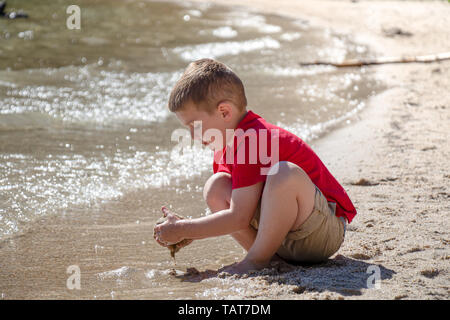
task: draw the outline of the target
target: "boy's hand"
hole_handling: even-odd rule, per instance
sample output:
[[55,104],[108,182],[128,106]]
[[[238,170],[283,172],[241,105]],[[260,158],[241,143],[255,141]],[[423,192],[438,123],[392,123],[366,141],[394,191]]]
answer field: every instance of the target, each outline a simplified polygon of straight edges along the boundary
[[162,246],[166,246],[177,243],[185,239],[181,235],[179,222],[180,218],[168,211],[168,209],[163,205],[162,209],[164,216],[168,219],[164,223],[156,225],[154,229],[154,237],[157,242]]

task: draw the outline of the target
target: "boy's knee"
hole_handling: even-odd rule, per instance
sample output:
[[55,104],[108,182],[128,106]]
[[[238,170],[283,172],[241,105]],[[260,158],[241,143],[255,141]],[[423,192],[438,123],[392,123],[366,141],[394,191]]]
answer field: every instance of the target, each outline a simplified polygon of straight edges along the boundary
[[230,174],[223,172],[219,172],[212,175],[206,182],[203,191],[203,197],[207,204],[211,209],[213,208],[222,207],[229,204],[231,199],[231,178]]

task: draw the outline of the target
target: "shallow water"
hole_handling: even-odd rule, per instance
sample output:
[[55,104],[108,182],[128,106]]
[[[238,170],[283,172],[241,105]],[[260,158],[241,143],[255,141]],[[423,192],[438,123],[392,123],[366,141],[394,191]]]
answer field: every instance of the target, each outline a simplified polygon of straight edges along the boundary
[[[90,298],[217,298],[240,288],[219,289],[222,280],[189,282],[167,273],[174,265],[167,250],[156,245],[152,237],[152,226],[160,215],[159,207],[165,203],[183,215],[195,217],[209,213],[201,197],[204,182],[211,173],[212,156],[210,151],[194,147],[181,155],[173,153],[174,143],[170,138],[173,131],[181,126],[165,106],[171,88],[189,61],[204,57],[216,58],[228,64],[244,81],[250,109],[310,142],[364,107],[364,99],[379,87],[367,69],[337,69],[330,67],[300,68],[298,62],[321,58],[335,60],[370,55],[366,48],[330,31],[311,27],[306,21],[218,6],[170,2],[136,1],[76,1],[81,9],[81,30],[68,30],[66,26],[66,8],[72,1],[8,1],[8,7],[22,9],[30,15],[29,19],[0,21],[0,240],[0,296],[38,298],[78,297]],[[194,266],[202,270],[215,269],[243,257],[243,251],[228,237],[195,242],[177,254],[177,269],[182,270]],[[66,268],[71,265],[79,265],[82,276],[82,290],[68,290]]]

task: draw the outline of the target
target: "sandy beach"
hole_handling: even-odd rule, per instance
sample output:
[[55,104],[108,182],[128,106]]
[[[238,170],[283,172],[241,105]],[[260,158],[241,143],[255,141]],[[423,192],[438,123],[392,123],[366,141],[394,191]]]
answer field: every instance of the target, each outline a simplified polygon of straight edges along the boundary
[[[337,254],[326,263],[312,266],[293,266],[279,263],[268,269],[242,276],[213,275],[208,269],[217,269],[217,264],[205,264],[199,260],[190,262],[189,249],[179,252],[176,268],[184,272],[194,264],[200,272],[162,274],[172,285],[186,279],[179,285],[178,298],[265,299],[450,299],[450,234],[450,143],[450,60],[425,64],[415,63],[372,66],[378,80],[384,83],[386,90],[368,99],[363,110],[325,136],[313,142],[312,147],[348,193],[358,212],[352,223],[348,225],[345,242]],[[177,202],[178,206],[200,212],[205,209],[199,191],[190,198],[178,196],[174,190],[161,190],[142,199],[129,194],[121,202],[99,205],[98,216],[88,218],[77,214],[76,209],[66,216],[39,220],[25,232],[0,243],[0,299],[144,299],[148,298],[171,299],[164,290],[164,284],[149,286],[154,266],[147,261],[149,236],[154,221],[148,217],[148,204],[156,200]],[[303,19],[311,25],[330,29],[334,32],[351,36],[354,41],[368,46],[378,56],[423,55],[450,51],[450,3],[443,1],[372,1],[216,0],[211,2],[243,8],[260,12]],[[221,239],[196,241],[191,245],[193,250],[210,250],[218,263],[229,264],[245,255],[229,236]],[[66,290],[67,266],[81,264],[83,277],[83,291]],[[172,268],[172,261],[158,263],[161,269]],[[193,181],[193,190],[198,191],[196,184],[206,179],[205,175]],[[200,282],[204,295],[195,295]],[[121,292],[110,291],[112,286],[120,286]],[[222,251],[214,250],[219,244]],[[172,191],[173,198],[166,195]]]
[[[388,89],[370,100],[366,109],[355,117],[352,123],[336,130],[313,144],[313,148],[347,190],[359,213],[349,226],[345,242],[336,256],[325,265],[311,268],[299,267],[280,276],[272,271],[250,280],[253,288],[257,282],[260,290],[252,289],[252,297],[292,299],[448,299],[450,295],[449,258],[450,202],[450,143],[450,94],[448,90],[450,83],[450,60],[439,63],[374,66],[379,76],[387,85]],[[356,41],[367,44],[380,56],[422,55],[450,51],[450,5],[441,1],[281,1],[226,1],[227,4],[242,4],[261,11],[305,18],[313,24],[329,27],[334,31],[353,35]],[[381,268],[381,280],[379,288],[367,289],[367,280],[373,272],[366,273],[370,264]],[[391,28],[398,28],[411,34],[391,36],[385,32]],[[266,289],[267,281],[272,284]]]

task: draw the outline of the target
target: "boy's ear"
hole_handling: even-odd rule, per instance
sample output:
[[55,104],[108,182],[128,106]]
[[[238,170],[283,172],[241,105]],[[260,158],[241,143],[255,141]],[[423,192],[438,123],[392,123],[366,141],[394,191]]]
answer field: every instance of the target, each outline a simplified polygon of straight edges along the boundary
[[219,104],[217,109],[221,118],[226,121],[230,121],[232,119],[233,111],[232,105],[227,101],[226,101],[219,103]]

